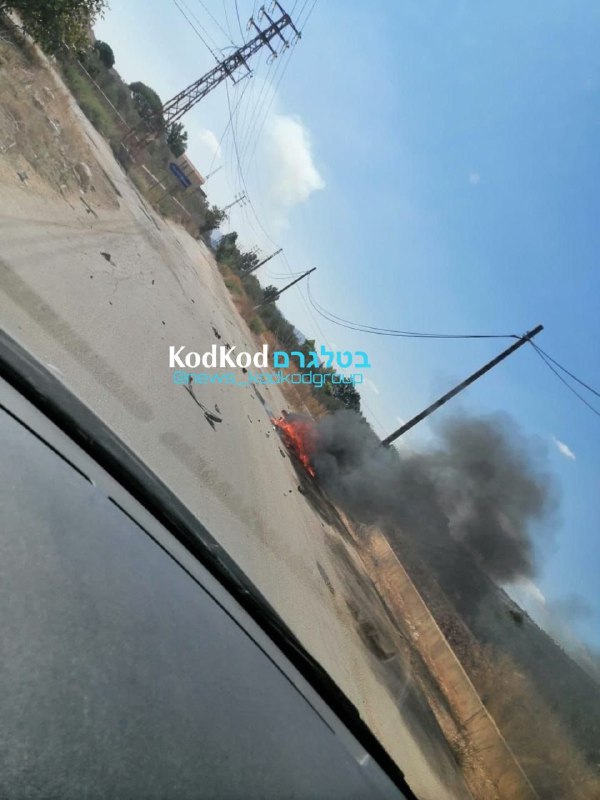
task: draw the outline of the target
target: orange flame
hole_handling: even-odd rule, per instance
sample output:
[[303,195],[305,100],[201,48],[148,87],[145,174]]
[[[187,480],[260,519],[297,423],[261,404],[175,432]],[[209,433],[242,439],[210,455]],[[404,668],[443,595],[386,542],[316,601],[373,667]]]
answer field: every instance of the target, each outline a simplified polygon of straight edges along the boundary
[[272,418],[271,422],[279,431],[287,448],[292,451],[304,467],[310,476],[314,478],[316,474],[311,462],[313,427],[309,421],[299,418],[295,418],[288,415],[277,418]]

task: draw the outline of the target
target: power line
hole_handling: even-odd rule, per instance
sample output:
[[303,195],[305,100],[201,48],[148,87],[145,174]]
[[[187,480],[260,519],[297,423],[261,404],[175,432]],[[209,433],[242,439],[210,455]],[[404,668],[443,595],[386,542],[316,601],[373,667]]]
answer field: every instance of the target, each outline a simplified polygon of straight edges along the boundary
[[532,342],[531,341],[532,346],[539,357],[546,365],[567,388],[596,415],[600,417],[600,411],[593,406],[573,387],[570,384],[558,371],[548,359],[541,349]]
[[[249,194],[242,168],[242,163],[234,118],[231,111],[230,99],[227,91],[231,131],[237,165],[238,178],[247,198],[248,204],[256,221],[262,232],[271,243],[278,247],[280,246],[270,235],[262,223]],[[303,293],[299,292],[302,300],[305,305],[310,316],[314,321],[317,328],[321,335],[323,341],[327,344],[329,343],[305,298]],[[291,276],[292,271],[284,252],[283,254],[284,262]],[[244,207],[243,214],[247,216],[248,222],[253,229],[256,230],[253,223],[247,215],[247,211]],[[284,74],[284,70],[277,85],[278,86]],[[285,66],[289,64],[291,53]]]
[[[231,124],[232,136],[236,157],[238,174],[238,178],[246,195],[250,209],[251,209],[256,221],[262,232],[271,243],[276,247],[280,246],[269,234],[262,223],[257,213],[248,191],[242,168],[236,132],[231,113],[231,109],[229,106],[229,112]],[[284,252],[283,256],[287,266],[287,259]]]
[[[270,87],[268,77],[274,62],[269,63],[269,68],[253,112],[248,132],[244,132],[244,141],[241,150],[242,162],[246,165],[250,165],[254,156],[263,129],[283,78],[288,67],[293,52],[291,49],[287,60],[280,58],[273,72],[272,83]],[[264,99],[264,113],[260,108],[261,100],[268,86],[271,90],[271,96],[267,103],[267,95]],[[302,31],[298,30],[297,36],[292,44],[292,48],[299,40]],[[281,67],[281,73],[277,79],[277,74]],[[250,150],[250,155],[246,160],[246,157]]]
[[[282,65],[282,71],[273,87],[271,97],[262,114],[262,121],[254,137],[252,148],[247,160],[248,165],[252,162],[264,127],[268,118],[271,108],[276,97],[280,85],[286,72],[292,57],[293,51],[290,51],[289,56],[285,62],[283,57],[279,63]],[[276,81],[279,64],[273,75],[273,80]],[[244,158],[250,147],[250,143],[243,154]]]
[[224,10],[225,20],[228,32],[229,32],[229,38],[233,45],[233,35],[231,30],[231,26],[229,20],[229,16],[227,11],[226,0],[222,0],[223,10]]
[[[173,0],[173,2],[195,33],[209,51],[218,63],[218,57],[212,48],[186,13],[177,0]],[[199,22],[191,10],[186,5],[185,7],[188,12],[194,19],[197,25],[202,28],[207,38],[210,38],[207,32]]]
[[[207,172],[210,172],[213,166],[218,154],[221,149],[222,144],[232,122],[231,116],[225,127],[218,142],[218,144]],[[239,107],[241,103],[245,93],[247,89],[250,84],[246,83],[241,93],[233,110],[233,115],[236,116]]]
[[207,7],[203,1],[204,0],[197,0],[204,9],[208,15],[213,21],[221,31],[228,40],[233,46],[235,49],[235,44],[228,33],[227,33],[223,27],[216,18]]
[[268,65],[264,79],[250,116],[248,123],[244,120],[243,142],[241,149],[242,158],[245,159],[246,153],[250,146],[250,142],[253,140],[257,122],[260,117],[261,111],[261,106],[264,105],[263,99],[263,95],[268,92],[271,85],[270,80],[271,72],[276,73],[280,62],[276,63],[272,60]]
[[347,320],[327,311],[315,301],[310,290],[310,283],[308,280],[307,285],[307,290],[311,304],[317,313],[332,323],[345,328],[370,334],[403,338],[451,339],[483,339],[520,338],[515,334],[446,334],[398,330],[360,324]]
[[169,126],[181,118],[227,78],[232,78],[237,71],[245,68],[247,73],[251,71],[248,65],[249,59],[266,46],[274,56],[278,55],[271,42],[278,45],[280,39],[287,47],[287,41],[282,33],[289,28],[298,36],[298,31],[288,14],[276,3],[277,7],[281,13],[281,17],[275,21],[266,14],[269,25],[261,30],[252,19],[251,21],[256,33],[254,37],[221,61],[218,61],[214,68],[170,99],[138,128],[134,129],[129,137],[138,151],[156,136],[156,125],[159,121]]
[[[249,114],[254,111],[256,104],[257,84],[257,80],[252,80],[252,86],[250,95],[247,101],[244,105],[243,114],[241,120],[242,135],[245,137],[249,129]],[[263,50],[257,55],[253,72],[254,76],[258,75],[263,61],[267,62],[267,51]],[[267,72],[272,68],[272,63],[268,65]],[[242,149],[245,148],[245,141],[242,141]]]
[[232,139],[235,151],[236,161],[237,162],[238,178],[243,185],[243,182],[241,174],[241,170],[236,131],[235,124],[235,119],[232,111],[229,93],[229,89],[227,83],[225,85],[229,117],[229,121],[231,124]]
[[[303,23],[300,23],[300,19],[301,13],[299,14],[298,21],[298,27],[301,32],[303,31],[316,5],[317,0],[313,0],[312,4]],[[303,9],[307,3],[305,2]]]
[[[308,0],[304,0],[303,4],[298,13],[297,20],[299,21],[308,3]],[[294,3],[294,9],[297,3],[297,2]]]
[[536,344],[536,348],[542,354],[557,367],[582,386],[591,392],[595,395],[600,398],[600,392],[599,392],[580,379],[554,359],[554,358],[537,345]]
[[264,276],[269,278],[278,280],[279,279],[287,279],[290,277],[295,277],[303,273],[299,272],[279,273],[274,273],[267,271]]
[[543,325],[538,325],[526,333],[502,352],[441,397],[399,428],[382,440],[381,444],[387,446],[437,410],[443,405],[463,391],[484,375],[522,347],[543,330]]
[[246,41],[245,40],[245,37],[243,31],[241,23],[239,9],[238,4],[238,0],[234,0],[235,2],[235,11],[239,29],[242,42]]

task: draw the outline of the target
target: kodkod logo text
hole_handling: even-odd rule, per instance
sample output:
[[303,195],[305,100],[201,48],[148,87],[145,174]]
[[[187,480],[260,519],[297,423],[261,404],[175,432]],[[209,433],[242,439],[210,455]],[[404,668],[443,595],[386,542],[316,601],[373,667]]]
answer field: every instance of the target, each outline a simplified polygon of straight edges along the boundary
[[[178,348],[169,346],[169,367],[174,370],[172,377],[174,383],[181,384],[193,383],[202,384],[223,383],[229,385],[300,383],[322,387],[326,382],[359,384],[364,381],[361,373],[343,374],[336,372],[314,372],[322,368],[347,370],[351,368],[360,370],[372,367],[365,351],[330,351],[321,345],[320,354],[312,350],[307,353],[300,351],[274,351],[271,357],[267,343],[254,354],[244,351],[238,351],[236,346],[218,346],[214,343],[209,350],[202,353],[189,350],[183,345]],[[208,370],[243,369],[244,378],[233,372],[220,373],[188,372],[201,368]],[[282,370],[295,366],[300,372],[286,374]],[[259,372],[249,371],[250,366],[262,370],[279,370],[275,372]],[[304,369],[311,371],[302,373]]]

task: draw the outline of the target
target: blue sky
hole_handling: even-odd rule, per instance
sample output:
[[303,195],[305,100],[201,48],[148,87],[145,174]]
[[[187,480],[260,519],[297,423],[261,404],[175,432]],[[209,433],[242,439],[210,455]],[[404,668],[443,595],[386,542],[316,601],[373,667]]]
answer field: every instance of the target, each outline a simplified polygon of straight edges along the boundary
[[[600,171],[600,5],[594,0],[541,0],[483,3],[465,0],[374,0],[368,3],[317,0],[299,43],[270,67],[262,54],[254,60],[255,76],[228,88],[242,175],[253,205],[232,211],[231,224],[248,247],[256,245],[266,254],[282,244],[287,261],[275,258],[260,278],[283,286],[286,271],[318,266],[310,287],[319,304],[341,316],[366,323],[412,330],[469,333],[521,333],[540,322],[546,325],[538,344],[593,386],[600,387],[599,333]],[[473,413],[507,411],[544,454],[561,496],[559,517],[540,533],[538,588],[547,600],[543,609],[536,589],[520,590],[519,599],[541,619],[550,609],[574,605],[573,593],[591,608],[571,619],[577,634],[600,646],[600,471],[598,460],[600,420],[572,396],[527,346],[469,389],[453,407]],[[307,301],[305,289],[294,289],[282,297],[281,308],[301,330],[334,348],[368,351],[373,367],[362,393],[365,412],[379,434],[388,433],[506,346],[503,341],[441,341],[384,339],[346,330],[318,317]],[[144,80],[166,99],[213,67],[214,59],[171,0],[112,0],[112,7],[95,32],[115,49],[116,67],[127,81]],[[231,127],[216,150],[229,118],[227,92],[221,86],[184,119],[190,135],[189,155],[203,174],[223,164],[206,186],[211,201],[225,205],[242,188]],[[182,7],[214,50],[240,43],[235,0],[186,0]],[[237,0],[243,32],[256,2]],[[302,24],[313,0],[287,4]],[[426,424],[407,436],[406,445],[415,445],[430,435]]]

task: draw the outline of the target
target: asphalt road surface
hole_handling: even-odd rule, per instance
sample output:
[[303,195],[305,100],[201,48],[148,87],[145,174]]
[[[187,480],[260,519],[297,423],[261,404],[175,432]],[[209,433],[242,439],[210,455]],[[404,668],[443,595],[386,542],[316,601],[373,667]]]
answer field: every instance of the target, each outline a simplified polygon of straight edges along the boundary
[[[155,216],[126,179],[103,140],[87,126],[98,160],[118,191],[119,210],[98,209],[96,218],[82,204],[65,202],[56,193],[40,194],[17,182],[0,184],[0,323],[99,415],[180,497],[243,568],[307,648],[331,674],[403,770],[417,793],[427,800],[468,796],[451,760],[439,761],[439,742],[429,751],[422,730],[418,735],[403,711],[401,699],[383,685],[343,598],[342,583],[327,537],[335,534],[299,493],[294,469],[270,423],[262,398],[249,386],[195,386],[195,398],[184,386],[173,384],[168,362],[168,346],[183,346],[201,352],[225,343],[253,352],[256,348],[249,331],[237,314],[212,258],[202,244]],[[259,388],[263,399],[275,413],[287,406],[278,388]],[[205,409],[223,421],[207,420]]]

